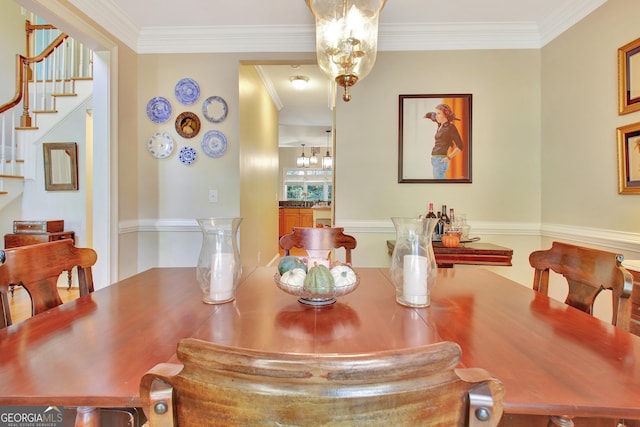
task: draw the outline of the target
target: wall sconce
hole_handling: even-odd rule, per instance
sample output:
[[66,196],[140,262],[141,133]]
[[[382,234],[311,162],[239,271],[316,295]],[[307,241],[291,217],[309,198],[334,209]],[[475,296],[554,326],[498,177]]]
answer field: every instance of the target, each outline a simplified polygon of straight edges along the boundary
[[333,162],[330,154],[329,147],[330,136],[331,134],[331,130],[327,130],[326,132],[327,136],[327,147],[326,154],[322,159],[322,168],[325,169],[332,169]]
[[298,90],[302,90],[306,88],[308,86],[309,82],[309,77],[305,76],[291,76],[289,79],[294,88]]
[[375,63],[377,51],[378,21],[379,14],[387,0],[305,0],[316,20],[316,50],[318,64],[323,72],[332,79],[340,86],[344,88],[343,101],[349,102],[351,98],[349,88],[367,76]]
[[301,156],[296,159],[296,163],[297,167],[302,168],[308,168],[310,164],[310,159],[304,155],[304,148],[305,144],[301,144],[302,146],[302,152]]

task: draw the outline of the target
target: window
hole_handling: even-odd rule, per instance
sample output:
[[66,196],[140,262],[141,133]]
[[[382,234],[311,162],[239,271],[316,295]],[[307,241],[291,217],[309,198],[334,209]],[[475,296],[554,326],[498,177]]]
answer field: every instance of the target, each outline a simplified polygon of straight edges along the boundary
[[288,200],[332,201],[332,170],[314,169],[284,169],[284,192],[287,201]]

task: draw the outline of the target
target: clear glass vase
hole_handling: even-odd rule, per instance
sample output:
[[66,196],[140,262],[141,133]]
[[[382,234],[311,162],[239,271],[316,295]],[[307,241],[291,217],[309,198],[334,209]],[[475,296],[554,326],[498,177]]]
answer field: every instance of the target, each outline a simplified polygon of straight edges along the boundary
[[197,278],[203,293],[203,302],[210,304],[219,304],[235,300],[235,292],[242,273],[242,267],[237,242],[237,235],[242,218],[236,218],[206,218],[197,220],[203,234],[202,246],[197,266]]
[[392,255],[390,271],[392,281],[396,290],[396,301],[403,305],[413,307],[426,307],[430,305],[430,291],[435,286],[437,278],[437,265],[432,245],[432,238],[435,226],[438,222],[438,218],[415,218],[393,217],[392,221],[396,231],[396,240]]

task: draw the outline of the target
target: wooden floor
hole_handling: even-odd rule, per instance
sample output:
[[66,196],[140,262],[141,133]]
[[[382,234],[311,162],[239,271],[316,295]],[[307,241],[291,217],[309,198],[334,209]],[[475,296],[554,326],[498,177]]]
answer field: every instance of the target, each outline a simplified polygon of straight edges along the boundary
[[[31,316],[31,301],[29,296],[25,289],[21,287],[16,287],[12,296],[10,291],[8,295],[11,314],[13,323],[16,323]],[[72,287],[70,290],[65,287],[59,287],[58,291],[63,303],[79,297],[79,291],[77,287]]]

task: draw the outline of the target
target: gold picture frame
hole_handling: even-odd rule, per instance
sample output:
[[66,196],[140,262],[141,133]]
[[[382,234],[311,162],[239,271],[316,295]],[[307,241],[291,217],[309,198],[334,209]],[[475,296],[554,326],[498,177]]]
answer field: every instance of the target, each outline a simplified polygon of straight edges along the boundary
[[618,173],[619,177],[618,194],[640,194],[640,123],[635,123],[617,128],[618,160]]
[[619,115],[625,114],[640,110],[640,38],[625,45],[618,49],[619,95]]

